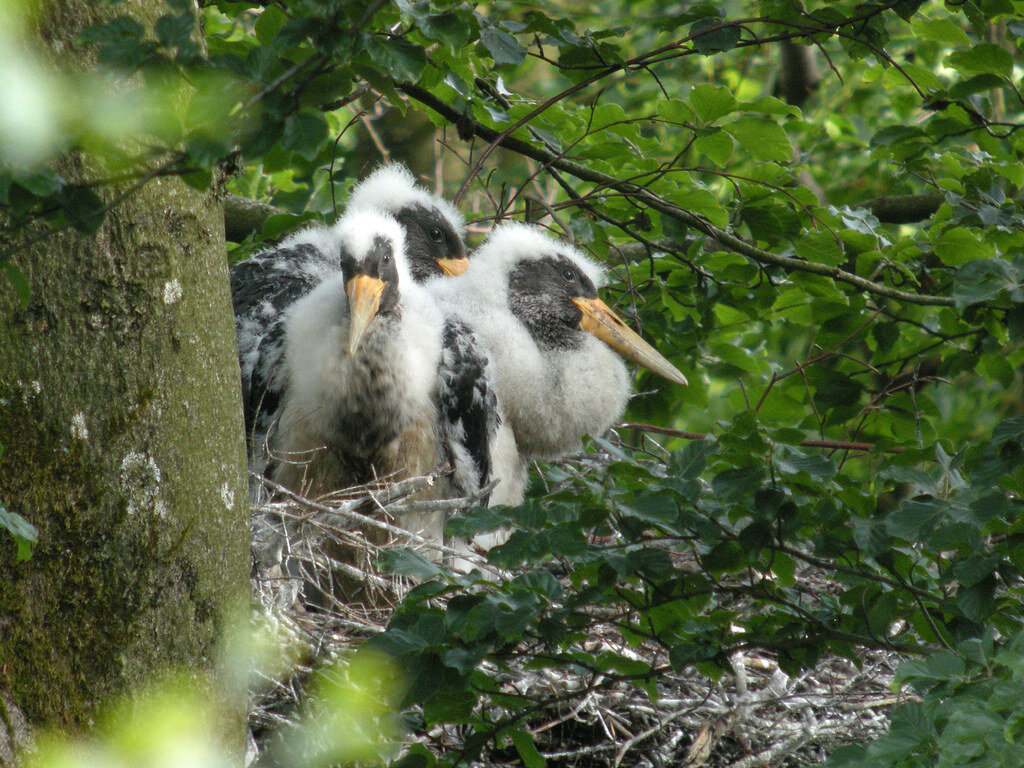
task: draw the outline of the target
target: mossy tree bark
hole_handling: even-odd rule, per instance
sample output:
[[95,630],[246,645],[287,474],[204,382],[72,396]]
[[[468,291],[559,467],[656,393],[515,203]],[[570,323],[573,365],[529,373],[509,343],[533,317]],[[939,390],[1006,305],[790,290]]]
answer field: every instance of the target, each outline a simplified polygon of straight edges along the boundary
[[[225,258],[222,207],[212,194],[199,194],[176,179],[154,179],[111,211],[93,238],[64,231],[16,254],[12,261],[27,277],[33,295],[27,307],[4,282],[0,288],[0,502],[38,527],[39,541],[30,560],[16,563],[10,537],[0,536],[0,766],[12,761],[10,748],[29,729],[45,724],[74,729],[86,727],[103,704],[175,667],[211,673],[226,630],[243,615],[248,595],[248,512],[239,380]],[[39,34],[54,60],[69,70],[88,67],[88,55],[73,42],[81,28],[96,21],[99,4],[75,0],[46,3]],[[73,154],[59,161],[62,176],[71,183],[103,172],[99,159]],[[149,23],[167,7],[154,0],[137,0],[114,7]],[[227,736],[241,750],[245,691],[236,689]],[[110,201],[125,189],[111,188],[102,193]]]

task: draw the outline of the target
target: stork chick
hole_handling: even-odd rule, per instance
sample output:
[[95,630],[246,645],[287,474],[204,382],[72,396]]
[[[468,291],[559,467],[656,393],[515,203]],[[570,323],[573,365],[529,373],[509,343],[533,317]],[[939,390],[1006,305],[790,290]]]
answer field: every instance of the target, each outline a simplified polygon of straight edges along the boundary
[[[490,497],[490,503],[515,505],[521,503],[526,480],[525,466],[516,449],[514,437],[505,423],[494,394],[493,374],[486,353],[467,326],[450,314],[445,317],[442,357],[438,369],[438,435],[444,460],[454,468],[448,495],[471,495],[492,480],[500,481]],[[468,266],[467,250],[463,239],[464,222],[461,214],[452,204],[422,187],[403,164],[390,164],[380,167],[354,188],[347,203],[348,211],[375,210],[392,214],[405,230],[409,269],[414,280],[422,284],[442,275],[455,276],[463,273]]]
[[370,481],[400,470],[410,475],[426,472],[437,463],[435,384],[441,349],[442,319],[426,294],[414,283],[405,260],[404,230],[392,217],[364,209],[346,214],[331,228],[339,243],[341,273],[327,279],[291,306],[285,325],[285,358],[286,384],[275,451],[281,461],[274,477],[292,490],[316,494]]
[[463,236],[464,221],[455,207],[417,185],[411,173],[400,164],[383,166],[356,186],[347,203],[346,212],[333,226],[312,225],[290,235],[276,246],[257,253],[231,269],[231,286],[242,377],[243,405],[251,468],[262,474],[268,466],[267,446],[279,419],[281,401],[286,385],[284,367],[284,339],[285,313],[292,305],[341,268],[339,255],[351,227],[351,217],[362,212],[392,213],[404,231],[407,269],[412,279],[420,283],[438,276],[461,274],[468,264]]
[[513,430],[519,451],[529,458],[554,458],[579,449],[583,434],[601,434],[623,413],[630,391],[629,376],[620,355],[676,383],[686,384],[685,376],[630,328],[598,296],[598,287],[604,284],[604,271],[575,248],[525,224],[511,223],[497,227],[473,256],[464,276],[429,286],[441,306],[464,320],[483,344],[494,366],[496,394]]
[[289,235],[276,246],[255,254],[231,268],[230,281],[240,363],[247,444],[251,469],[262,474],[268,465],[267,443],[278,419],[282,396],[286,385],[284,365],[284,335],[286,311],[297,301],[340,270],[339,251],[334,237],[326,226],[314,226]]
[[468,267],[467,252],[463,237],[464,222],[461,214],[451,203],[419,186],[410,171],[402,164],[388,164],[379,168],[354,187],[348,200],[347,211],[367,209],[389,213],[401,224],[405,232],[409,266],[413,279],[421,283],[434,277],[460,274]]

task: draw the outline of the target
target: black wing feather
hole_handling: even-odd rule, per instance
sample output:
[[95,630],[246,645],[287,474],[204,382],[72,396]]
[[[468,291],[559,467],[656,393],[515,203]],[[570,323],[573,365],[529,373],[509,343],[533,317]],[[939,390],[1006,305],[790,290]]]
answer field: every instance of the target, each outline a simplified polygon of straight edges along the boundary
[[[468,326],[461,321],[450,319],[446,322],[442,339],[443,350],[439,374],[439,394],[442,443],[447,461],[455,468],[455,482],[460,492],[467,494],[477,490],[488,482],[491,472],[491,445],[500,423],[496,397],[491,379],[487,357]],[[471,466],[466,466],[467,458]]]

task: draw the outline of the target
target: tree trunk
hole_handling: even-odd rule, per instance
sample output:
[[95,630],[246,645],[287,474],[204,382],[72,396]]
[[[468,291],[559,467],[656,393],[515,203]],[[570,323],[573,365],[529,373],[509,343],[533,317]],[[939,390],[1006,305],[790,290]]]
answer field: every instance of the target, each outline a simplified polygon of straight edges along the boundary
[[[238,371],[224,248],[223,210],[211,194],[199,194],[176,179],[157,179],[112,210],[94,238],[64,231],[14,255],[13,262],[26,276],[33,295],[26,307],[3,282],[0,290],[0,503],[38,527],[39,541],[30,560],[16,563],[10,537],[0,535],[0,765],[11,763],[11,744],[22,743],[27,730],[41,724],[76,729],[89,725],[101,705],[174,667],[210,671],[226,630],[244,618],[249,586],[248,505]],[[67,0],[45,4],[39,33],[57,64],[66,69],[86,69],[89,59],[72,41],[81,28],[97,20],[99,3]],[[61,175],[70,182],[102,175],[101,161],[72,153],[59,163]],[[226,737],[240,751],[243,743],[244,691],[234,690]],[[162,3],[148,0],[112,6],[115,13],[133,13],[145,24],[167,9]],[[125,188],[107,188],[102,194],[110,201]]]

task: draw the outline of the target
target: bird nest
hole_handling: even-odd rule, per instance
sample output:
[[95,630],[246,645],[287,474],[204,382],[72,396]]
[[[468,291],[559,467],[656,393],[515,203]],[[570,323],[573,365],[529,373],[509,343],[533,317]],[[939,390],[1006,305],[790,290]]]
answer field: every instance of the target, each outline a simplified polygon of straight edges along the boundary
[[[830,656],[796,677],[784,673],[769,652],[745,651],[731,657],[731,671],[714,681],[692,669],[659,675],[656,698],[637,686],[578,671],[527,668],[528,653],[519,655],[500,671],[490,669],[508,688],[543,704],[524,723],[549,766],[699,766],[741,768],[810,765],[821,761],[838,746],[871,740],[887,730],[889,712],[903,697],[893,692],[894,673],[902,658],[890,652],[864,651],[857,662]],[[250,761],[263,740],[294,726],[299,719],[309,675],[320,666],[343,658],[366,639],[384,630],[392,612],[410,586],[407,580],[377,568],[380,553],[397,546],[419,551],[429,559],[458,558],[465,565],[494,570],[479,553],[451,549],[411,534],[393,523],[401,514],[440,505],[454,510],[474,503],[473,499],[421,502],[411,498],[437,479],[429,476],[350,489],[313,501],[271,485],[278,501],[258,504],[253,513],[253,572],[254,614],[258,623],[289,639],[292,652],[286,671],[262,674],[249,691]],[[365,584],[367,598],[350,604],[335,600],[318,611],[306,611],[299,596],[306,582],[326,589],[332,570],[341,571]],[[608,624],[600,623],[588,640],[588,652],[607,650],[658,666],[665,649],[627,645]],[[466,732],[457,727],[439,727],[407,737],[440,754],[458,753]],[[514,747],[496,745],[485,753],[481,765],[522,765]],[[325,542],[341,541],[360,556],[343,563],[330,557]],[[799,575],[814,591],[834,587],[821,573],[809,570]],[[495,707],[490,720],[498,721],[504,714]]]

